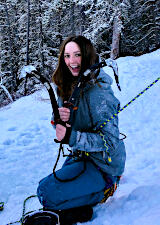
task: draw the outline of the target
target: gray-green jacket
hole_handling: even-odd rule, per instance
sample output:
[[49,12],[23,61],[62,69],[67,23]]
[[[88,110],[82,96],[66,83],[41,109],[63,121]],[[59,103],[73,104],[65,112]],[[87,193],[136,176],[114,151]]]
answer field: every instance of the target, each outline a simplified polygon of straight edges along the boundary
[[[72,148],[73,152],[77,150],[84,151],[88,152],[90,157],[94,162],[101,170],[110,175],[115,176],[119,176],[123,173],[124,169],[126,156],[124,143],[119,137],[118,121],[118,117],[115,117],[102,128],[101,131],[103,133],[107,148],[105,147],[105,143],[100,134],[96,131],[104,121],[108,119],[120,109],[120,104],[118,100],[115,96],[111,88],[112,78],[108,75],[107,75],[102,68],[99,75],[97,79],[98,83],[96,82],[88,82],[83,89],[79,100],[78,101],[78,109],[75,113],[74,117],[74,121],[72,125],[72,130],[71,135],[69,141],[69,146]],[[111,161],[109,160],[107,152],[111,158]],[[59,98],[59,104],[61,107],[61,102]]]

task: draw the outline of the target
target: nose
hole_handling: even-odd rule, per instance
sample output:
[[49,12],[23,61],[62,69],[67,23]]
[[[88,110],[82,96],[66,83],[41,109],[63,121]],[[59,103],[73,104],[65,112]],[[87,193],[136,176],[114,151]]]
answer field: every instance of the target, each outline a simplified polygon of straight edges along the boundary
[[76,62],[76,57],[74,56],[70,56],[70,62],[71,64]]

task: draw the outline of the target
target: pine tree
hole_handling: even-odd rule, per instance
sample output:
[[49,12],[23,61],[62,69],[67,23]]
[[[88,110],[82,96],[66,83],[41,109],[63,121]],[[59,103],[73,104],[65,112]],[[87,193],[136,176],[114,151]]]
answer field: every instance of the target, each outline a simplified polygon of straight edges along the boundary
[[152,51],[156,49],[160,46],[160,31],[159,33],[160,27],[160,3],[159,1],[151,0],[146,0],[148,1],[142,0],[138,1],[130,0],[131,6],[130,10],[129,11],[129,20],[125,23],[124,36],[124,37],[122,41],[121,52],[123,54],[128,54],[132,55],[143,54],[144,52],[148,52]]
[[[137,55],[149,52],[160,47],[160,1],[152,0],[63,0],[12,0],[1,0],[0,5],[0,72],[3,77],[3,83],[14,98],[24,94],[24,82],[20,83],[17,78],[24,66],[30,64],[40,67],[43,75],[50,79],[58,60],[58,54],[60,45],[65,38],[73,34],[80,34],[85,36],[92,41],[100,55],[105,58],[116,58],[123,55]],[[27,82],[28,93],[33,92],[36,88],[37,81],[30,78]],[[4,102],[6,96],[0,87],[0,102]]]
[[0,11],[1,15],[0,22],[1,23],[0,28],[0,36],[1,50],[0,55],[1,61],[1,73],[5,75],[6,84],[7,83],[8,83],[10,91],[11,91],[15,90],[17,82],[16,71],[17,73],[16,69],[15,64],[16,66],[16,44],[14,41],[14,37],[12,25],[13,21],[15,21],[15,16],[12,10],[11,11],[12,7],[11,3],[7,3],[5,0],[3,4],[2,2],[0,5]]

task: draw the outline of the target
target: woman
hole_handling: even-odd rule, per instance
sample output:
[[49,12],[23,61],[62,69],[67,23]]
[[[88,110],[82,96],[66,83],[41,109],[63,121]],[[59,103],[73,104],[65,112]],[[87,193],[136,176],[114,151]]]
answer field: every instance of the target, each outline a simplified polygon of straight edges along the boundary
[[62,44],[60,51],[59,59],[57,68],[53,76],[53,81],[57,87],[59,110],[60,118],[66,125],[57,124],[53,126],[56,128],[56,134],[58,141],[68,140],[68,143],[72,150],[74,157],[68,157],[60,170],[56,171],[56,177],[52,174],[41,180],[37,191],[39,199],[45,210],[51,210],[57,212],[60,216],[61,224],[71,224],[77,222],[83,222],[92,218],[92,206],[104,201],[107,197],[105,196],[104,192],[115,185],[122,174],[124,170],[126,156],[123,141],[119,139],[118,118],[114,118],[108,123],[102,127],[100,132],[98,132],[100,125],[114,114],[120,109],[120,103],[114,95],[111,88],[112,80],[102,69],[85,81],[79,97],[76,104],[78,108],[73,114],[71,122],[70,119],[70,109],[65,106],[73,90],[80,73],[82,73],[92,65],[97,62],[97,57],[95,49],[89,40],[82,36],[73,36],[66,39]]

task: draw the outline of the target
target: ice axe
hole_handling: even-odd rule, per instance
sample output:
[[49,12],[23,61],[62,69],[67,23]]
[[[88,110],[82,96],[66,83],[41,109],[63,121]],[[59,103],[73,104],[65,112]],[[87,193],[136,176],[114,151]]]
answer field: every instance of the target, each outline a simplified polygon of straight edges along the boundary
[[[91,74],[92,73],[101,68],[107,66],[111,67],[113,70],[117,85],[119,89],[121,91],[118,79],[118,68],[117,63],[113,60],[109,58],[110,59],[104,60],[102,61],[93,65],[88,69],[84,72],[80,73],[78,77],[77,83],[67,103],[65,103],[64,107],[68,107],[69,108],[71,112],[70,115],[71,115],[69,121],[68,121],[72,126],[73,113],[77,108],[77,98],[79,98],[80,92],[86,79],[85,78],[90,76]],[[30,65],[24,67],[23,68],[20,74],[19,79],[25,78],[26,76],[31,77],[35,77],[42,82],[47,89],[49,94],[53,111],[54,116],[55,124],[60,124],[64,126],[65,126],[65,122],[61,121],[58,109],[58,105],[56,99],[53,89],[50,83],[45,77],[41,75],[40,68],[35,68],[34,66]]]
[[119,85],[118,70],[118,66],[115,60],[114,60],[110,58],[109,59],[101,61],[100,63],[97,63],[93,65],[83,73],[85,74],[83,75],[87,76],[92,72],[97,69],[100,68],[107,66],[112,68],[115,78],[118,89],[121,91],[120,84]]
[[46,87],[50,97],[52,108],[54,116],[55,123],[58,124],[65,125],[65,123],[60,119],[59,110],[58,112],[58,107],[59,107],[56,100],[55,94],[51,85],[48,79],[41,75],[40,68],[35,68],[34,66],[30,65],[26,66],[24,66],[18,78],[20,79],[18,80],[20,80],[27,77],[34,77],[36,78]]

